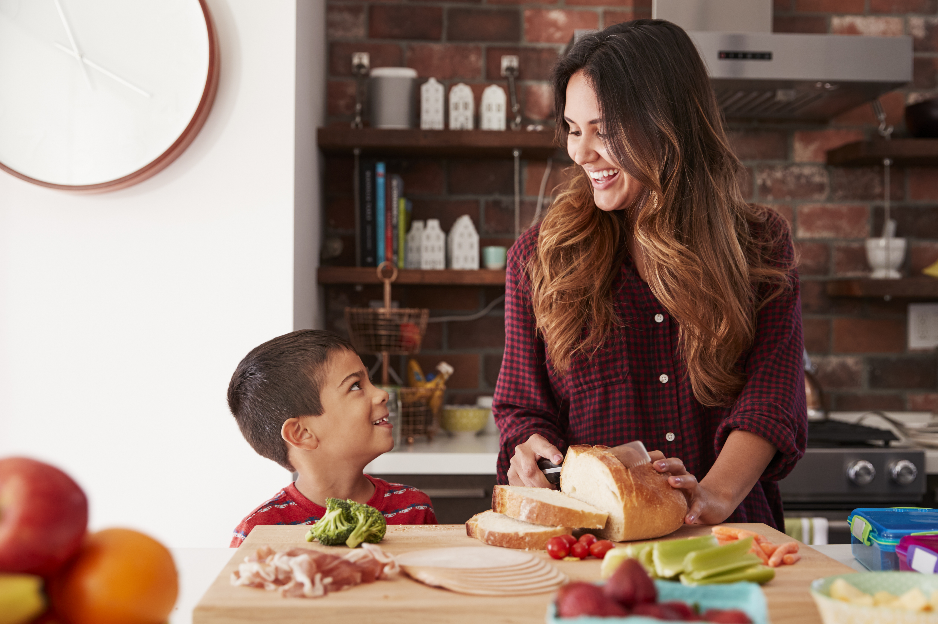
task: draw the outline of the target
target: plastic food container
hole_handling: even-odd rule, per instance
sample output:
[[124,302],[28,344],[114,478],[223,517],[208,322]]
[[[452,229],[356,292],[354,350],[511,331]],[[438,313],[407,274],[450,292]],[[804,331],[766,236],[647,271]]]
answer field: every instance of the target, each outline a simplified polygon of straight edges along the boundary
[[852,555],[871,571],[900,570],[899,558],[896,551],[900,540],[906,536],[938,532],[938,510],[923,508],[857,508],[848,517],[851,533]]
[[938,535],[909,535],[901,538],[896,548],[896,552],[899,562],[900,570],[913,571],[930,574],[938,573]]

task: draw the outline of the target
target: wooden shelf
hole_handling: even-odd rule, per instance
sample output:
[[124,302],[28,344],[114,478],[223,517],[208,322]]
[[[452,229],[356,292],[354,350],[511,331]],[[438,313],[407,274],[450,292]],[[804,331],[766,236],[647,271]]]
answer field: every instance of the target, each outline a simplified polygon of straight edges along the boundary
[[829,296],[838,297],[870,297],[920,299],[938,299],[938,279],[927,277],[912,277],[914,278],[890,279],[854,279],[834,280],[827,282],[826,291]]
[[849,166],[882,165],[883,159],[887,157],[892,159],[894,165],[913,165],[938,166],[938,139],[909,139],[900,139],[863,141],[846,144],[827,152],[827,164],[837,166]]
[[[410,285],[432,286],[436,285],[457,286],[505,286],[505,271],[484,269],[476,270],[425,270],[401,269],[392,286]],[[381,284],[375,267],[319,267],[317,276],[319,284]]]
[[317,144],[325,154],[351,154],[354,148],[360,148],[363,154],[380,154],[408,156],[444,156],[502,158],[513,158],[513,149],[519,148],[523,159],[546,159],[552,157],[558,148],[554,141],[554,130],[528,131],[382,129],[367,128],[357,129],[333,126],[318,128]]

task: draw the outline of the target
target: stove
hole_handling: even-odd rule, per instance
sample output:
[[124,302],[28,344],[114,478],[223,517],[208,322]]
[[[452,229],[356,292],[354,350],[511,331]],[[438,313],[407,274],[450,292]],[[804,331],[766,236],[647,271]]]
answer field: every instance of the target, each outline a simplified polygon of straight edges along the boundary
[[779,483],[786,517],[827,517],[830,525],[830,543],[849,543],[849,529],[845,520],[853,509],[861,507],[883,507],[922,506],[926,492],[925,452],[921,450],[891,446],[899,438],[890,430],[832,420],[809,421],[807,449],[804,456],[788,476]]

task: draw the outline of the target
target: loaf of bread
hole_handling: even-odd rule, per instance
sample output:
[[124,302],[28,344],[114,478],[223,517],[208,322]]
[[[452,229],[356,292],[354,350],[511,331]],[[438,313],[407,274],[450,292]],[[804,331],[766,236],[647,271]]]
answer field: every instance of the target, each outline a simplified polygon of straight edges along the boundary
[[568,448],[561,470],[560,485],[562,493],[609,513],[606,525],[596,534],[611,541],[632,541],[660,537],[671,533],[680,527],[687,512],[687,503],[683,494],[669,485],[666,474],[656,472],[650,463],[628,469],[604,446],[573,445]]
[[572,534],[572,529],[558,526],[546,526],[528,523],[489,510],[475,515],[466,522],[466,529],[467,535],[490,545],[516,549],[539,550],[545,549],[547,541],[552,537],[565,534]]
[[544,488],[500,485],[495,485],[492,497],[492,510],[518,520],[540,525],[595,529],[600,529],[605,526],[608,513],[558,491]]

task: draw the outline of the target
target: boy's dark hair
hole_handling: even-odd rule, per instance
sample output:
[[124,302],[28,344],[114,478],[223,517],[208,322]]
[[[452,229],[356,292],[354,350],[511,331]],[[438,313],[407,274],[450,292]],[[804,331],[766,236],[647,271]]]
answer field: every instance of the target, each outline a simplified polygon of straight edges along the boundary
[[340,349],[356,352],[349,341],[331,332],[320,330],[299,330],[280,336],[262,344],[248,353],[238,366],[231,379],[227,395],[228,405],[244,437],[257,453],[277,463],[292,472],[294,468],[289,461],[287,445],[281,436],[282,423],[291,418],[324,413],[319,397],[325,374],[324,368],[332,353]]

